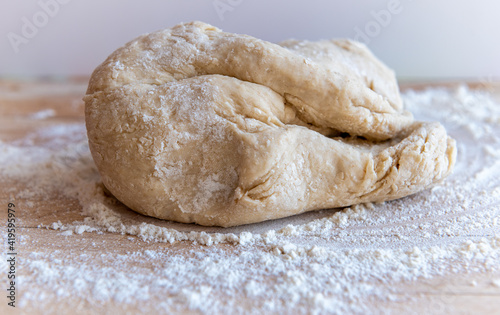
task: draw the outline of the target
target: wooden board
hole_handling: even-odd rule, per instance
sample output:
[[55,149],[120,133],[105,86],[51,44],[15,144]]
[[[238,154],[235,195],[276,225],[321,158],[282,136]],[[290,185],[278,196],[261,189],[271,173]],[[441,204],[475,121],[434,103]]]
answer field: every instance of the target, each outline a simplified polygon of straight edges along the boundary
[[[17,237],[23,237],[18,246],[19,258],[34,251],[46,256],[57,251],[67,254],[85,252],[96,259],[109,252],[124,255],[137,250],[175,248],[181,253],[190,249],[197,249],[197,245],[180,243],[172,244],[144,242],[139,239],[127,241],[128,236],[110,233],[86,233],[65,238],[60,236],[58,231],[36,227],[40,225],[48,225],[58,220],[64,224],[83,219],[77,201],[56,195],[43,199],[14,199],[14,194],[24,188],[19,183],[2,181],[0,185],[0,216],[2,239],[6,236],[5,226],[8,203],[12,202],[16,204],[18,222]],[[38,128],[71,122],[84,123],[82,97],[86,88],[86,78],[60,81],[41,81],[21,82],[0,80],[0,141],[9,142],[21,139]],[[500,314],[500,288],[491,284],[491,278],[500,279],[500,274],[472,273],[455,275],[451,277],[435,277],[431,279],[400,283],[393,289],[401,299],[373,305],[373,310],[388,310],[394,313],[449,313],[472,314]],[[91,303],[84,298],[74,297],[60,299],[49,294],[48,299],[53,299],[42,307],[29,303],[15,309],[8,307],[6,298],[0,298],[0,314],[47,314],[51,313],[64,314],[81,314],[100,313],[113,314],[143,312],[147,311],[147,307],[140,305],[122,304],[117,302],[107,303]],[[471,86],[489,90],[500,101],[500,84],[496,82],[471,83]],[[402,90],[409,87],[420,89],[431,86],[451,86],[457,84],[452,82],[427,84],[404,84]],[[55,111],[46,119],[34,119],[33,114],[48,109]],[[18,303],[22,302],[23,293],[32,287],[18,287]],[[21,275],[26,279],[37,276],[32,271],[20,269],[27,274]],[[7,283],[4,271],[1,287],[3,290]],[[5,257],[5,241],[1,250]],[[148,305],[159,301],[148,301]],[[30,286],[38,284],[27,282]],[[154,262],[151,262],[152,271]]]

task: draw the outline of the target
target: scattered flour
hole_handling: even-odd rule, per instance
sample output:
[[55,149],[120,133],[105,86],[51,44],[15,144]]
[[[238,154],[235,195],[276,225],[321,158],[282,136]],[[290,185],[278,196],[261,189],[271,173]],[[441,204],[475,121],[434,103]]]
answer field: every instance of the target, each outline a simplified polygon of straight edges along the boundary
[[[87,147],[84,126],[76,124],[51,127],[11,143],[0,143],[1,178],[25,183],[25,189],[7,191],[15,200],[24,201],[49,199],[55,194],[63,194],[66,198],[78,200],[84,219],[80,222],[55,222],[38,227],[60,231],[61,242],[67,242],[78,236],[92,237],[93,233],[117,233],[128,235],[122,242],[168,243],[172,245],[119,254],[113,251],[101,256],[91,256],[88,251],[76,249],[71,254],[57,250],[49,254],[22,253],[19,273],[22,283],[21,305],[48,303],[69,297],[77,297],[92,304],[116,302],[125,305],[142,305],[147,301],[158,301],[139,309],[145,312],[183,312],[250,314],[275,313],[313,314],[336,313],[364,313],[372,311],[369,301],[373,303],[402,299],[396,288],[398,283],[449,274],[498,272],[500,264],[500,106],[486,93],[461,87],[455,90],[435,89],[418,92],[411,91],[404,94],[405,105],[421,120],[436,120],[442,122],[458,143],[458,158],[455,173],[439,186],[409,197],[380,204],[362,204],[339,210],[326,210],[270,222],[226,229],[180,224],[142,216],[127,209],[105,192]],[[492,284],[499,287],[497,278]]]
[[28,116],[28,118],[37,120],[40,119],[46,119],[52,117],[56,115],[56,111],[53,109],[45,109],[47,110],[42,110],[34,113]]

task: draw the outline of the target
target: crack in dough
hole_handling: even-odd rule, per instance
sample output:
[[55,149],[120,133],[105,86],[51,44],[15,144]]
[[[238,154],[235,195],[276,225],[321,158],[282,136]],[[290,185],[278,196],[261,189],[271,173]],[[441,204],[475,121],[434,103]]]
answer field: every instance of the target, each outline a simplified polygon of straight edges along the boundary
[[131,209],[158,218],[205,225],[232,226],[279,218],[317,209],[341,207],[364,202],[379,202],[409,195],[439,182],[451,172],[456,156],[455,143],[439,123],[414,122],[411,114],[404,110],[394,73],[374,57],[363,45],[347,40],[310,42],[302,41],[287,41],[277,45],[247,36],[227,33],[202,22],[191,22],[139,37],[118,49],[93,72],[85,98],[86,122],[91,152],[107,189]]

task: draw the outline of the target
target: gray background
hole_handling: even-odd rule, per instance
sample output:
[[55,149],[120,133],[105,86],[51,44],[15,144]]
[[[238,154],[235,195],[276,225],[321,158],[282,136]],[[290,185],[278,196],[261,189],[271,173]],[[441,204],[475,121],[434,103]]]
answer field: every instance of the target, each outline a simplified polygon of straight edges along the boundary
[[498,32],[500,28],[500,0],[444,0],[440,1],[416,0],[301,1],[295,0],[151,0],[135,1],[113,0],[50,0],[26,1],[2,0],[0,16],[0,77],[64,76],[73,75],[87,75],[115,49],[138,35],[192,20],[201,20],[230,32],[243,33],[275,42],[290,38],[315,40],[328,38],[355,37],[367,43],[377,56],[396,71],[400,78],[419,79],[429,79],[466,78],[474,80],[485,81],[500,77],[500,42]]

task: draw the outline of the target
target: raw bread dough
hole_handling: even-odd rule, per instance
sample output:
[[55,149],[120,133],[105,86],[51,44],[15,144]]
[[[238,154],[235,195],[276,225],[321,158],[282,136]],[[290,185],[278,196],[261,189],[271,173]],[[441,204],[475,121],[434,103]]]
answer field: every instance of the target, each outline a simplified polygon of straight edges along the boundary
[[455,143],[439,123],[414,122],[410,113],[404,111],[394,74],[371,54],[363,45],[347,40],[311,42],[288,41],[278,45],[243,35],[230,34],[200,22],[191,22],[139,37],[117,50],[93,72],[85,98],[87,128],[90,148],[105,185],[113,195],[133,210],[158,218],[205,225],[231,226],[284,217],[316,209],[341,207],[364,202],[379,202],[409,195],[439,182],[450,173],[456,157]]

